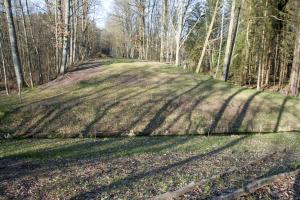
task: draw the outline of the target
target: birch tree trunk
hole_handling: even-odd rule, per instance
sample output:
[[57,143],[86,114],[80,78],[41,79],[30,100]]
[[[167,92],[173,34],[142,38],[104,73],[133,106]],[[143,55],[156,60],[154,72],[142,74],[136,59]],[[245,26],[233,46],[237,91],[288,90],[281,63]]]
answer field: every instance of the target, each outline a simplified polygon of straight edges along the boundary
[[219,0],[217,0],[216,3],[214,10],[214,11],[210,25],[208,29],[208,30],[205,41],[203,46],[201,55],[197,66],[196,73],[199,73],[200,71],[201,66],[205,55],[205,53],[207,49],[208,43],[209,45],[209,40],[213,27],[217,13],[219,5]]
[[218,58],[217,62],[216,71],[214,77],[215,79],[217,76],[219,71],[220,65],[221,56],[222,52],[223,39],[224,25],[224,16],[225,18],[224,14],[225,16],[224,7],[224,0],[223,0],[221,4],[222,4],[221,13],[222,11],[221,17],[222,19],[221,20],[220,35],[219,34],[220,39],[219,50],[218,54]]
[[25,41],[26,51],[27,56],[28,68],[29,72],[30,86],[32,87],[34,86],[33,82],[32,71],[32,61],[31,57],[29,44],[27,30],[27,26],[26,22],[25,17],[23,6],[21,0],[19,0],[19,4],[21,11],[21,15],[23,27],[24,34],[25,38],[24,37]]
[[8,28],[9,32],[9,36],[11,48],[12,58],[14,66],[15,74],[16,76],[19,93],[19,95],[21,94],[21,90],[24,85],[24,78],[21,63],[19,53],[18,45],[15,27],[13,19],[12,9],[11,8],[11,1],[9,0],[4,0],[5,11],[6,15]]
[[232,1],[231,14],[229,28],[229,30],[226,47],[224,62],[224,74],[223,79],[224,81],[228,81],[229,73],[231,62],[231,60],[235,43],[235,42],[237,31],[239,21],[239,17],[241,6],[240,4],[238,8],[236,13],[236,1],[238,0],[234,0]]
[[176,50],[175,52],[176,56],[175,61],[175,65],[178,66],[180,65],[180,44],[182,31],[183,25],[184,10],[185,4],[184,0],[180,0],[178,4],[179,4],[177,10],[177,16],[178,18],[176,35],[175,39],[176,45]]
[[2,63],[3,73],[4,79],[4,83],[6,94],[9,95],[8,87],[7,82],[7,77],[6,66],[5,66],[6,64],[4,58],[3,47],[2,43],[3,45],[2,30],[0,26],[0,51]]
[[164,62],[164,56],[166,52],[166,36],[167,22],[166,17],[167,19],[168,0],[162,0],[161,23],[161,41],[160,58],[160,62]]
[[37,68],[38,66],[39,76],[38,83],[42,83],[43,81],[42,71],[41,66],[40,55],[37,45],[37,43],[33,34],[32,22],[31,17],[29,10],[28,2],[29,1],[25,0],[25,3],[26,11],[29,23],[29,27],[31,39],[32,41],[37,59]]
[[79,8],[78,1],[79,0],[75,0],[75,7],[73,8],[74,10],[74,33],[73,48],[73,54],[72,52],[73,58],[72,56],[73,64],[76,60],[77,46],[77,36],[78,20],[78,13],[77,9]]
[[59,73],[60,63],[60,57],[59,53],[60,45],[59,28],[59,6],[61,6],[61,0],[55,0],[55,44],[56,42],[55,47],[55,56],[56,60],[55,58],[56,69],[57,73]]
[[62,59],[62,64],[60,70],[60,74],[65,74],[66,69],[67,65],[68,50],[69,32],[69,23],[70,15],[69,17],[70,9],[70,0],[65,0],[65,8],[64,25],[64,33],[63,42]]

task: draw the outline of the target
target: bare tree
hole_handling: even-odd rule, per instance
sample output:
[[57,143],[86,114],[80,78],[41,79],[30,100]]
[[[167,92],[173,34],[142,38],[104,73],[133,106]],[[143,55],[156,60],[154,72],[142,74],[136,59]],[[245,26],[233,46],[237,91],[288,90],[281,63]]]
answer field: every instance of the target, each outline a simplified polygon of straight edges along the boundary
[[296,0],[294,0],[294,2],[297,14],[296,14],[295,18],[296,18],[295,22],[296,30],[297,30],[294,52],[292,68],[290,80],[290,91],[293,96],[294,96],[298,95],[299,91],[299,79],[300,61],[300,15],[299,11],[300,7],[300,2]]
[[67,61],[69,50],[68,46],[69,38],[69,28],[70,10],[70,0],[64,0],[65,4],[64,23],[64,34],[63,41],[62,58],[62,63],[60,69],[60,74],[65,74],[66,69],[67,65]]
[[229,31],[228,35],[226,48],[224,62],[224,72],[223,77],[224,81],[227,81],[229,76],[229,72],[231,63],[232,56],[235,43],[238,26],[239,21],[239,17],[241,8],[241,4],[239,3],[238,7],[236,9],[237,0],[233,0],[232,2],[231,11],[230,22],[229,27]]
[[19,53],[18,44],[15,27],[13,19],[13,17],[11,5],[11,1],[9,0],[4,0],[5,11],[6,13],[7,22],[9,33],[10,43],[11,47],[12,59],[14,64],[15,74],[17,79],[17,83],[19,92],[19,95],[21,95],[21,90],[24,85],[24,79]]
[[208,44],[209,44],[209,40],[210,36],[211,35],[215,20],[219,6],[219,0],[217,0],[215,6],[213,15],[211,21],[210,25],[208,29],[205,41],[203,46],[201,55],[197,66],[196,73],[199,73],[200,72],[200,68],[202,64]]
[[179,66],[180,62],[180,48],[182,33],[185,20],[184,21],[186,13],[188,6],[190,2],[189,0],[179,0],[177,3],[177,24],[175,37],[176,47],[175,54],[176,56],[175,61],[175,65]]
[[31,87],[33,87],[34,86],[32,74],[32,60],[30,50],[29,42],[29,38],[27,32],[27,24],[25,18],[24,10],[23,5],[21,1],[22,0],[19,0],[19,5],[21,10],[21,14],[23,29],[26,49],[27,59],[28,64],[29,78]]
[[160,62],[163,62],[164,60],[164,56],[166,52],[166,42],[167,38],[168,20],[168,4],[168,0],[162,0],[161,23],[161,41],[160,58]]
[[218,57],[216,69],[215,73],[214,78],[216,78],[218,74],[220,66],[220,62],[222,53],[223,37],[224,29],[224,17],[225,19],[224,12],[225,14],[224,9],[224,0],[222,0],[221,7],[221,23],[219,36],[220,38]]
[[3,48],[3,43],[2,30],[0,26],[0,53],[2,62],[2,66],[4,79],[4,84],[7,96],[8,95],[9,95],[8,87],[7,82],[7,75],[6,68],[5,64],[6,65],[4,57]]

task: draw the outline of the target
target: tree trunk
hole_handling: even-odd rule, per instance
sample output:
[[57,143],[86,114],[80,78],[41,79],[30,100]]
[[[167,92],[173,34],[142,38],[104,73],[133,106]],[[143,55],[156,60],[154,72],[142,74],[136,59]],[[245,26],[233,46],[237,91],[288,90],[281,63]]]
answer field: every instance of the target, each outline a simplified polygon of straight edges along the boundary
[[0,51],[2,63],[3,73],[4,80],[4,84],[7,96],[8,95],[9,95],[8,87],[7,82],[7,77],[6,66],[5,66],[6,64],[4,58],[3,47],[2,43],[3,45],[2,30],[0,26]]
[[55,60],[56,70],[58,74],[59,72],[60,62],[59,49],[60,45],[59,36],[59,25],[58,27],[59,19],[59,13],[58,15],[59,10],[58,6],[62,5],[60,0],[55,0]]
[[209,43],[209,39],[212,32],[213,26],[214,26],[214,22],[216,17],[219,5],[219,0],[217,0],[216,3],[214,10],[214,11],[210,25],[208,29],[205,41],[203,46],[201,55],[197,66],[196,73],[199,73],[200,71],[201,66],[204,58],[207,47]]
[[160,58],[160,62],[164,62],[164,60],[166,52],[166,48],[167,32],[167,27],[168,9],[168,0],[162,0],[162,5],[161,28],[161,41]]
[[18,45],[15,27],[13,19],[13,16],[11,6],[11,1],[9,0],[4,0],[5,9],[9,34],[11,48],[12,58],[14,66],[15,73],[17,81],[17,83],[19,91],[19,95],[21,94],[21,90],[24,85],[24,78],[21,63],[19,53]]
[[220,66],[220,63],[222,51],[223,40],[224,24],[224,20],[225,16],[223,15],[225,15],[224,8],[225,10],[224,5],[224,1],[220,4],[222,4],[221,12],[222,12],[221,22],[220,33],[219,38],[220,36],[220,42],[219,47],[218,58],[217,62],[216,71],[214,77],[215,78],[217,78]]
[[60,70],[60,74],[65,74],[66,69],[67,65],[68,50],[69,32],[69,23],[70,15],[69,17],[70,9],[70,0],[65,0],[65,7],[64,24],[64,32],[63,43],[62,60],[62,64]]
[[25,17],[23,6],[21,0],[19,0],[19,4],[21,11],[21,15],[23,27],[24,34],[25,38],[24,37],[25,41],[26,51],[27,56],[28,68],[29,72],[30,86],[32,87],[34,86],[33,82],[32,71],[32,63],[30,51],[28,36],[27,31],[27,26],[26,22]]
[[28,2],[29,1],[25,0],[26,11],[28,18],[29,23],[29,27],[31,39],[33,44],[37,59],[37,64],[39,75],[38,83],[43,83],[43,79],[41,66],[40,55],[37,45],[36,41],[33,34],[32,23],[31,16],[29,11]]
[[224,75],[223,79],[224,81],[228,81],[229,73],[231,62],[233,51],[235,43],[236,36],[238,27],[241,4],[238,8],[236,13],[236,0],[233,0],[232,3],[231,12],[231,16],[230,21],[229,30],[226,48],[224,62]]
[[292,69],[290,80],[290,89],[291,93],[293,96],[297,96],[299,91],[298,83],[299,79],[300,60],[300,31],[298,31],[297,38],[296,42],[295,43],[294,55]]
[[295,6],[295,12],[297,12],[296,17],[295,15],[296,21],[295,19],[295,24],[297,31],[295,45],[294,51],[293,62],[290,80],[290,91],[293,96],[297,96],[299,92],[299,79],[300,61],[300,15],[299,10],[300,6],[300,2],[295,0],[294,2]]
[[176,44],[176,49],[175,54],[176,56],[175,61],[175,65],[178,66],[180,65],[180,47],[181,37],[183,26],[184,9],[185,5],[184,0],[180,1],[179,0],[179,4],[177,10],[177,18],[178,16],[177,28],[175,40]]

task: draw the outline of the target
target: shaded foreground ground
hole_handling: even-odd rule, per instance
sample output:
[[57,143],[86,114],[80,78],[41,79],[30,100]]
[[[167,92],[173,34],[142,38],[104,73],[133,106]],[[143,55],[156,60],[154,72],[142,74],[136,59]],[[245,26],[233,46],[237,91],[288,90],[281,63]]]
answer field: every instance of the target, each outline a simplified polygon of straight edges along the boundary
[[[107,199],[143,199],[176,189],[193,181],[198,181],[227,171],[234,166],[243,170],[238,173],[233,173],[224,179],[213,180],[201,188],[203,192],[202,199],[210,198],[239,188],[255,179],[294,169],[300,167],[300,136],[296,133],[279,134],[227,136],[213,136],[207,137],[203,136],[127,137],[95,139],[44,139],[6,140],[0,141],[0,197],[5,199],[14,198],[24,199],[28,198],[41,199],[88,199],[92,198]],[[249,161],[257,161],[249,166]]]
[[136,62],[126,63],[120,60],[107,60],[105,61],[93,61],[75,67],[65,76],[38,88],[26,91],[23,96],[23,101],[20,105],[16,94],[9,97],[0,96],[0,137],[9,134],[18,137],[41,137],[45,138],[68,137],[83,137],[129,135],[165,135],[176,134],[180,135],[195,134],[257,132],[300,131],[300,104],[298,99],[282,96],[278,94],[259,92],[252,90],[238,87],[219,81],[214,80],[209,77],[189,73],[170,65],[150,62]]

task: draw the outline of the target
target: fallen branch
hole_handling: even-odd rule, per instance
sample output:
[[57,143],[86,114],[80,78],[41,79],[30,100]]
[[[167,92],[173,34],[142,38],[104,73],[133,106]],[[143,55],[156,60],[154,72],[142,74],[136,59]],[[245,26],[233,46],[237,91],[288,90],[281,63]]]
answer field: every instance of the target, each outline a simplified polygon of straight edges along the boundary
[[172,192],[168,192],[153,198],[152,200],[172,200],[176,198],[194,190],[199,184],[197,184],[193,182],[189,184],[188,185],[181,188],[177,190]]
[[[176,199],[183,195],[188,193],[194,190],[198,187],[205,184],[210,181],[217,179],[227,174],[229,174],[233,172],[242,170],[245,167],[243,167],[240,169],[237,168],[237,167],[233,167],[229,169],[224,173],[221,173],[213,176],[209,179],[205,179],[199,182],[192,182],[189,184],[179,189],[172,192],[167,192],[163,194],[157,196],[153,198],[150,199],[152,200],[171,200]],[[261,158],[259,158],[246,164],[245,166],[248,166],[258,162],[259,161],[263,159]],[[271,154],[270,153],[269,157],[274,155],[278,152],[275,152]]]
[[231,193],[224,195],[221,196],[216,199],[220,200],[226,200],[237,199],[248,194],[254,193],[255,191],[276,181],[282,179],[292,176],[294,176],[300,173],[300,169],[297,169],[297,170],[290,172],[283,173],[260,179],[253,182],[247,185],[243,188],[238,189]]

